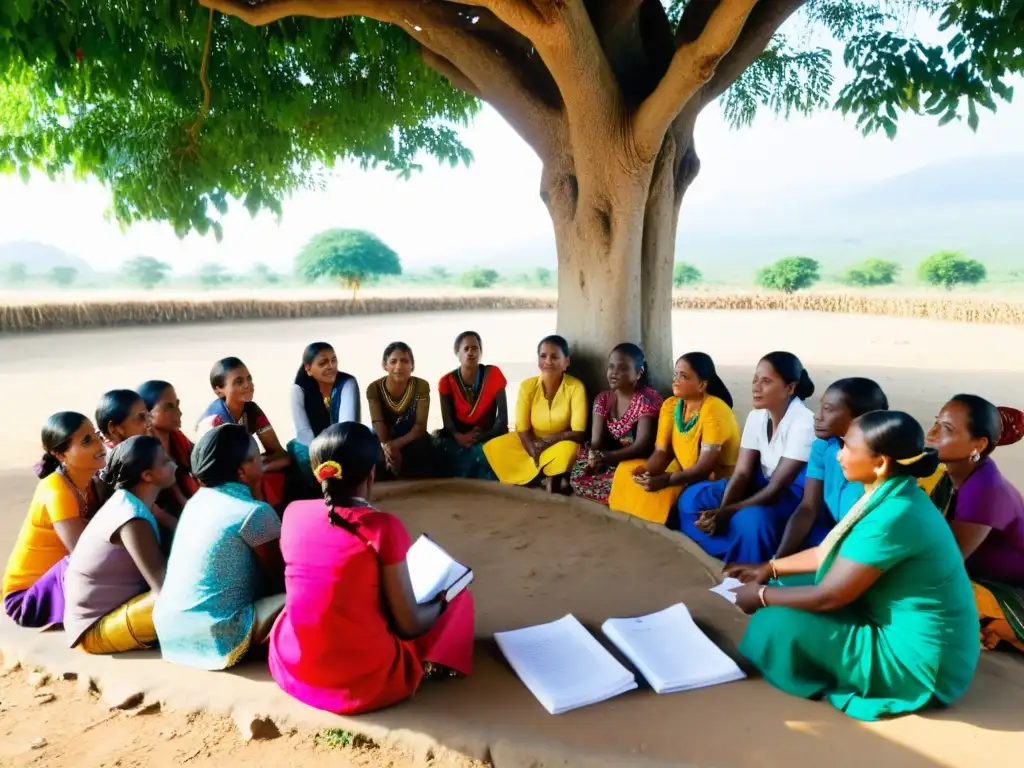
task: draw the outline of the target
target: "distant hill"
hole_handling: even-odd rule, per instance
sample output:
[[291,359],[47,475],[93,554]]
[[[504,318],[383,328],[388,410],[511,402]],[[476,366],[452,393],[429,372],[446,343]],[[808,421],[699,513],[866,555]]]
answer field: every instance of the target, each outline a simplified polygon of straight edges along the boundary
[[55,267],[72,267],[78,270],[80,276],[85,277],[93,274],[94,270],[87,262],[54,246],[32,241],[18,241],[0,244],[0,268],[12,263],[24,263],[30,274],[45,274]]

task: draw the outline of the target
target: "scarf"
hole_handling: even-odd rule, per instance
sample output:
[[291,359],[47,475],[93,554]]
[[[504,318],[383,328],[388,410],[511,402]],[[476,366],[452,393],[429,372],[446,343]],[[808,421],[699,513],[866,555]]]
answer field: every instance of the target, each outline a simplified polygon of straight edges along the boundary
[[337,423],[339,415],[341,390],[348,381],[355,378],[348,374],[338,371],[329,396],[330,408],[326,406],[318,384],[313,378],[306,373],[304,367],[300,367],[293,382],[302,389],[304,398],[304,408],[314,436],[318,436],[332,424]]

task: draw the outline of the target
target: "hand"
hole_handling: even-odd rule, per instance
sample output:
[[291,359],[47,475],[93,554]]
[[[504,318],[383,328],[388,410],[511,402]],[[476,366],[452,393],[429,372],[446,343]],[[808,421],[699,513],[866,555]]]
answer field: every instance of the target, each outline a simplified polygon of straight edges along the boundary
[[763,607],[760,597],[760,591],[763,586],[753,582],[750,582],[731,590],[736,596],[736,605],[746,614],[751,615]]
[[753,583],[761,585],[768,583],[772,577],[772,569],[770,563],[763,563],[761,564],[727,564],[723,569],[723,577],[728,577],[735,578],[744,583]]
[[549,441],[545,438],[539,438],[534,440],[533,444],[533,453],[531,454],[535,461],[539,461],[541,455],[549,446]]
[[644,474],[635,476],[634,480],[639,486],[649,493],[655,493],[668,487],[669,480],[671,480],[672,476],[663,472],[661,474],[655,475],[645,472]]
[[606,468],[606,463],[604,455],[601,451],[591,449],[588,454],[588,458],[586,470],[587,474],[598,474]]
[[638,477],[650,474],[645,464],[641,464],[633,468],[632,473],[634,477]]
[[388,469],[396,476],[400,474],[402,466],[402,458],[401,448],[389,442],[385,450]]
[[463,433],[455,432],[453,436],[456,443],[463,449],[467,449],[475,443],[475,432]]
[[696,527],[708,535],[713,535],[724,530],[729,520],[736,510],[730,507],[724,507],[714,510],[707,510],[701,513],[700,517],[695,524]]

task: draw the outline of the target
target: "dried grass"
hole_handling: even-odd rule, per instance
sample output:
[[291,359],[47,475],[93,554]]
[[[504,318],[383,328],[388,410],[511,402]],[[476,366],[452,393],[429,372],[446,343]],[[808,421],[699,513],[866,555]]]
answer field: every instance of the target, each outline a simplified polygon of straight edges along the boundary
[[[0,333],[44,331],[176,323],[349,316],[393,313],[525,309],[554,309],[556,301],[547,296],[505,296],[492,294],[476,296],[373,297],[357,300],[292,297],[284,299],[215,298],[61,302],[0,304]],[[672,302],[675,308],[697,310],[819,312],[921,318],[959,322],[1024,325],[1024,302],[978,298],[872,296],[864,294],[799,293],[791,295],[775,294],[678,293]]]

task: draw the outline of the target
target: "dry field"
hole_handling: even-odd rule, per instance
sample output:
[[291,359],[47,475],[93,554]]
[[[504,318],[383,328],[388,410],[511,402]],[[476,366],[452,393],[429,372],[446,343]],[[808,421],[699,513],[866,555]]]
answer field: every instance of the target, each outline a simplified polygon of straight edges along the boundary
[[[462,291],[447,286],[415,287],[366,291],[356,300],[332,290],[235,290],[211,292],[72,292],[0,293],[0,333],[61,330],[175,323],[216,322],[253,319],[283,319],[451,311],[466,312],[507,309],[550,309],[558,299],[553,291],[510,290]],[[969,294],[954,296],[941,293],[835,292],[802,292],[793,295],[695,290],[675,293],[674,306],[678,309],[703,310],[814,312],[912,318],[1007,325],[1024,325],[1024,301],[996,294]]]

